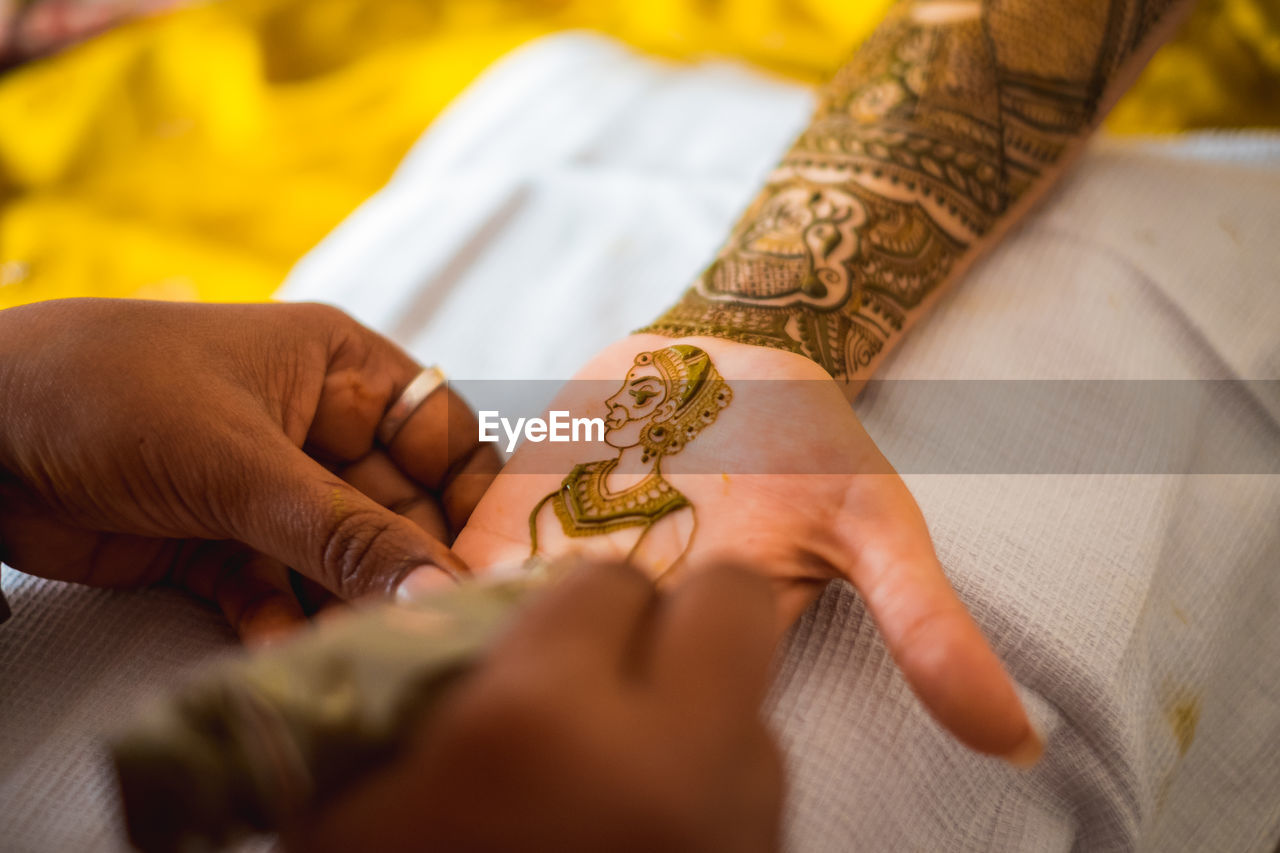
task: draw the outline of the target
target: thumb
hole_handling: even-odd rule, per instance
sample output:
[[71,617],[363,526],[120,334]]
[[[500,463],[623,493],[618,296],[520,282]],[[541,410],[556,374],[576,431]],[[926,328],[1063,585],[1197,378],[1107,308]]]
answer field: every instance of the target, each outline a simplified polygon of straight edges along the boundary
[[947,579],[934,552],[924,520],[903,485],[898,495],[882,495],[884,504],[897,509],[872,518],[870,523],[848,525],[849,551],[853,558],[847,575],[863,597],[904,677],[935,718],[970,748],[1002,757],[1018,766],[1029,766],[1039,758],[1043,745],[1019,699],[1009,675]]
[[467,567],[446,545],[406,518],[386,508],[330,472],[281,436],[266,464],[255,467],[249,490],[231,505],[228,535],[278,560],[345,599],[393,594],[412,575],[415,590],[449,582],[449,578],[468,573]]
[[970,748],[1002,757],[1016,766],[1029,766],[1039,758],[1044,746],[1030,721],[1008,674],[969,613],[950,587],[936,558],[929,554],[914,555],[879,553],[864,555],[859,573],[863,578],[858,586],[883,635],[887,646],[911,687],[934,717]]

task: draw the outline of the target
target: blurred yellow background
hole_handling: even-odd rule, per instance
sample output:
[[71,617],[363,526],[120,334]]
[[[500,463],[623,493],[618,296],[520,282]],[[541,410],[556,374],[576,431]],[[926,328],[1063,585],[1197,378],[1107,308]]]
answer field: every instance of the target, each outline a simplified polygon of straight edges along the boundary
[[[828,75],[878,21],[890,0],[646,0],[224,0],[126,24],[54,56],[0,76],[0,307],[72,294],[231,301],[269,298],[293,263],[389,177],[402,156],[435,115],[481,71],[504,53],[538,35],[568,28],[589,28],[613,34],[646,51],[680,60],[733,56],[794,79],[816,84]],[[1159,53],[1107,123],[1114,133],[1168,132],[1205,127],[1280,126],[1280,3],[1275,0],[1202,0],[1180,35]]]

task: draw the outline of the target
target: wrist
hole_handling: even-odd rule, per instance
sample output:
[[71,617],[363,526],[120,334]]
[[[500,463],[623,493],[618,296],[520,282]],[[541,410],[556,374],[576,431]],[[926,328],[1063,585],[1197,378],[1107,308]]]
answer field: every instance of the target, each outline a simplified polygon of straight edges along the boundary
[[[622,400],[628,418],[655,417],[666,420],[681,433],[693,426],[691,437],[679,442],[681,448],[661,460],[663,471],[672,474],[703,474],[816,473],[825,470],[825,466],[794,452],[803,445],[780,447],[775,440],[779,424],[791,424],[796,436],[836,415],[851,417],[851,408],[842,394],[846,386],[809,359],[797,353],[705,336],[670,337],[640,331],[616,342],[595,356],[567,387],[566,406],[577,414],[610,414],[616,419],[624,414],[615,401]],[[644,413],[641,399],[635,411],[630,411],[630,380],[618,384],[637,371],[643,375],[642,361],[657,364],[659,352],[698,350],[709,358],[710,374],[724,384],[728,402],[714,404],[700,400],[698,410]],[[665,397],[681,391],[679,384],[665,386],[660,393]],[[840,470],[860,470],[866,466],[859,461]],[[615,394],[605,402],[602,395]]]
[[731,329],[717,330],[701,328],[698,334],[680,334],[683,328],[659,322],[643,328],[613,346],[639,345],[660,346],[682,343],[698,346],[714,357],[723,355],[738,378],[826,380],[836,385],[847,400],[853,400],[866,384],[870,371],[845,372],[837,377],[807,355],[769,343],[773,338],[758,336],[743,336]]
[[639,331],[619,340],[605,348],[590,361],[579,378],[615,380],[629,369],[636,354],[677,345],[694,346],[706,352],[722,376],[729,380],[794,380],[836,382],[819,365],[802,355],[782,349],[752,344],[709,335],[670,336],[646,331]]

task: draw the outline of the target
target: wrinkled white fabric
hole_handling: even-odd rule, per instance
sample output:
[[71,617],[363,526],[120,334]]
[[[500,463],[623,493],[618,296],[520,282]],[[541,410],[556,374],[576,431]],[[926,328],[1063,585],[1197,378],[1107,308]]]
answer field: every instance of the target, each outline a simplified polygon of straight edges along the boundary
[[[1280,824],[1280,477],[1243,475],[939,474],[907,474],[949,574],[1013,674],[1049,746],[1041,766],[1021,773],[956,746],[923,712],[895,669],[855,593],[836,584],[797,626],[782,656],[770,714],[786,748],[791,775],[785,839],[790,850],[1275,850]],[[676,66],[643,58],[598,37],[566,35],[543,39],[504,59],[456,102],[408,156],[393,180],[296,267],[281,296],[334,302],[458,378],[564,378],[600,347],[657,314],[697,273],[808,114],[810,93],[728,65]],[[1175,143],[1098,141],[1043,207],[949,293],[884,367],[882,377],[989,379],[1280,378],[1280,138],[1203,136]],[[73,590],[6,571],[3,582],[15,615],[0,631],[0,848],[19,850],[99,849],[120,843],[99,733],[127,719],[138,698],[232,643],[215,615],[175,596]],[[928,396],[896,394],[892,383],[863,395],[856,410],[885,448],[909,447],[915,425],[939,416]],[[1276,450],[1280,405],[1264,388],[1228,408],[1251,440]],[[1063,427],[1088,447],[1090,400],[1068,399]],[[1173,434],[1194,457],[1216,439],[1191,424]]]

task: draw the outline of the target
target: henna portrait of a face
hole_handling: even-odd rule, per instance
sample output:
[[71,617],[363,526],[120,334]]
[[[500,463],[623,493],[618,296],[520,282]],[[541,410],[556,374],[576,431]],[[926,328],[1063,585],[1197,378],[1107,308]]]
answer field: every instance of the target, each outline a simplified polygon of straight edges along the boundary
[[[597,536],[628,528],[641,528],[641,537],[666,517],[680,510],[694,511],[691,502],[661,475],[661,459],[678,454],[717,418],[720,411],[731,403],[733,393],[704,350],[688,345],[675,345],[638,354],[618,390],[604,402],[607,409],[605,443],[619,451],[616,457],[576,464],[557,489],[540,500],[530,514],[531,553],[538,553],[537,516],[549,503],[565,534],[570,537]],[[625,454],[636,453],[649,470],[639,482],[615,491],[609,487],[608,478]]]

